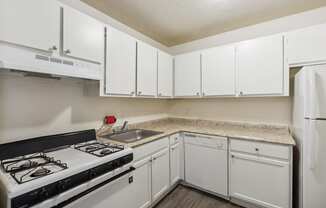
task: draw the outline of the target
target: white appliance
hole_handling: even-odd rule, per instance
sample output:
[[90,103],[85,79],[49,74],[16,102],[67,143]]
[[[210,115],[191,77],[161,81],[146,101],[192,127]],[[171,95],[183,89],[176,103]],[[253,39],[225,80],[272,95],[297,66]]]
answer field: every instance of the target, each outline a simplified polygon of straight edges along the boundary
[[293,114],[293,132],[297,142],[298,153],[297,160],[297,167],[296,171],[298,172],[298,206],[301,208],[326,208],[326,123],[326,65],[317,65],[313,66],[305,67],[295,75],[294,103]]
[[[78,204],[86,199],[92,202],[94,207],[103,208],[110,206],[110,201],[107,201],[108,196],[112,193],[111,189],[120,190],[130,185],[133,181],[133,153],[132,149],[117,145],[101,143],[95,140],[86,140],[86,142],[72,144],[74,138],[80,137],[79,142],[84,138],[90,136],[95,139],[95,133],[89,131],[85,133],[71,133],[27,140],[18,142],[1,145],[0,178],[0,208],[22,208],[26,207],[39,208],[80,207]],[[33,151],[45,147],[55,148],[54,150],[46,151]],[[12,157],[20,152],[28,152],[28,150],[31,154]],[[58,149],[57,143],[66,144]]]
[[7,43],[0,41],[0,69],[11,70],[26,72],[38,73],[42,74],[51,75],[55,77],[70,77],[86,79],[95,80],[100,80],[101,72],[103,65],[70,58],[61,55],[60,52],[47,51],[43,51],[20,46]]
[[228,193],[228,163],[227,165],[228,157],[228,149],[227,138],[223,137],[203,135],[186,133],[184,136],[185,138],[185,178],[186,182],[195,187],[202,189],[211,193],[222,197],[227,199]]

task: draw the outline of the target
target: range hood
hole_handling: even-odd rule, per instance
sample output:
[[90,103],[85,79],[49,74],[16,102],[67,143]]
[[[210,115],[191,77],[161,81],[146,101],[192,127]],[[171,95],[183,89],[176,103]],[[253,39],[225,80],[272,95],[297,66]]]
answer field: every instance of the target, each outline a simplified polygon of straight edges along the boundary
[[98,64],[81,61],[79,60],[61,56],[57,54],[37,50],[4,43],[0,42],[0,70],[4,69],[17,72],[18,71],[24,72],[28,76],[34,76],[45,77],[47,76],[56,78],[59,77],[69,77],[86,79],[93,80],[100,80],[101,70],[103,66]]

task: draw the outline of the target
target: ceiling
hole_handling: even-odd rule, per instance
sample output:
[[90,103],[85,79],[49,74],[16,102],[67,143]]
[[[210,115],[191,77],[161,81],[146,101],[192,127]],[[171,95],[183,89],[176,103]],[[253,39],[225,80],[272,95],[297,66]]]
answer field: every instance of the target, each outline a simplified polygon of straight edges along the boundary
[[167,46],[172,46],[202,38],[254,24],[316,8],[326,6],[326,0],[81,0],[136,30]]

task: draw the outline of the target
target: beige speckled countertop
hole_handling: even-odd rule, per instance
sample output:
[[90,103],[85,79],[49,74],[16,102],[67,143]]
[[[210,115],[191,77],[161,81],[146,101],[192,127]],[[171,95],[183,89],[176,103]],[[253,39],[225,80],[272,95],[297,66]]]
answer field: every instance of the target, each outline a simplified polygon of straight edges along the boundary
[[110,133],[110,129],[109,129],[98,135],[99,140],[104,142],[117,143],[131,147],[136,147],[156,140],[179,132],[187,132],[203,134],[210,135],[223,136],[231,138],[235,138],[262,142],[266,142],[287,145],[295,145],[295,141],[291,135],[287,126],[268,125],[262,124],[256,124],[236,122],[226,122],[206,120],[196,119],[172,118],[166,118],[168,119],[163,119],[152,121],[136,124],[129,125],[129,129],[133,129],[137,128],[163,132],[164,133],[154,136],[150,137],[131,143],[121,143],[103,138],[100,136],[104,134]]

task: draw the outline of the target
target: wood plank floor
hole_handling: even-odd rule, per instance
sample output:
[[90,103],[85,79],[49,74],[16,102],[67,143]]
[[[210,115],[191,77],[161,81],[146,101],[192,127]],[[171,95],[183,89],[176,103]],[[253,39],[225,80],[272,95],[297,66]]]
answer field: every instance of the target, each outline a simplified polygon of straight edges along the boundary
[[224,200],[201,192],[181,185],[180,185],[162,200],[155,208],[240,208],[240,207],[232,204],[227,201]]

